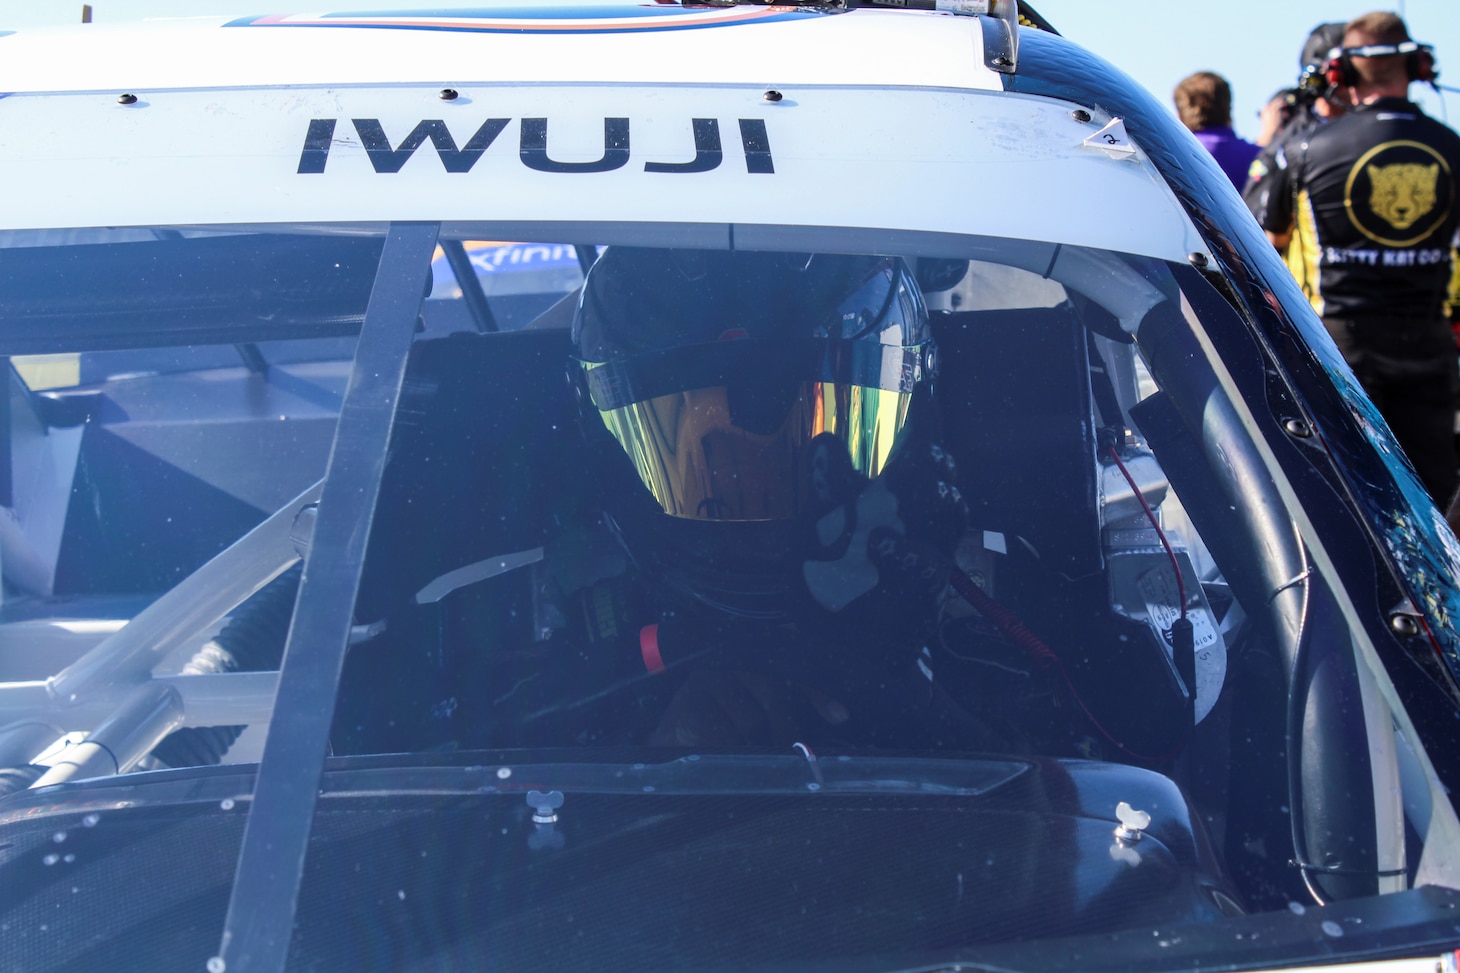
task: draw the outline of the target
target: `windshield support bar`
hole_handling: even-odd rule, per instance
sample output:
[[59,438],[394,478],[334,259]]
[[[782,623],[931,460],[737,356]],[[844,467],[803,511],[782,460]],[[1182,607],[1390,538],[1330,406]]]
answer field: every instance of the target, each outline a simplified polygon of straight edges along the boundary
[[441,243],[442,250],[453,273],[478,331],[485,332],[495,332],[499,330],[487,298],[464,246],[460,240],[449,240]]
[[596,245],[590,244],[579,244],[574,246],[575,255],[582,273],[585,278],[598,257]]
[[438,223],[395,223],[388,231],[364,318],[350,380],[342,406],[296,608],[281,665],[275,710],[261,760],[217,957],[230,973],[271,973],[285,967],[305,858],[369,534],[408,354],[430,277],[430,266],[440,229]]

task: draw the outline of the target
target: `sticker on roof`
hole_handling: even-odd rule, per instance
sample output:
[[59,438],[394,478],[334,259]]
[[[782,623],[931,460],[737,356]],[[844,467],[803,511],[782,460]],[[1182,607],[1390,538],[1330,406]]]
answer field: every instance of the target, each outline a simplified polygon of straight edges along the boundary
[[284,14],[246,17],[227,23],[231,27],[349,27],[482,32],[550,33],[631,32],[694,29],[781,21],[826,15],[820,11],[773,5],[747,8],[689,7],[659,3],[626,3],[540,2],[536,3],[425,11],[342,12],[315,14]]

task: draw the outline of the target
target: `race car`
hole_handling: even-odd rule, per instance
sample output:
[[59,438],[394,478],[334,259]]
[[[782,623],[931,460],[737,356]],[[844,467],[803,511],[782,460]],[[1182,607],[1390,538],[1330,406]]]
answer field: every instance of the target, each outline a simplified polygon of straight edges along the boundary
[[1459,546],[1292,279],[1214,161],[1155,99],[1023,5],[1002,0],[506,1],[457,9],[252,15],[0,34],[0,353],[8,357],[0,522],[0,969],[49,970],[861,969],[1256,970],[1364,961],[1383,969],[1433,969],[1460,948]]

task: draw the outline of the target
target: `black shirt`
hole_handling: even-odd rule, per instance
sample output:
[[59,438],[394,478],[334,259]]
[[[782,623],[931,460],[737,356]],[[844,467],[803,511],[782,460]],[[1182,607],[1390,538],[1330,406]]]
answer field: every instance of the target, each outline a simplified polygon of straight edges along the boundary
[[1439,318],[1451,272],[1452,246],[1460,216],[1456,201],[1460,159],[1460,136],[1404,98],[1382,98],[1311,131],[1304,142],[1286,146],[1287,167],[1264,174],[1268,187],[1265,212],[1259,217],[1265,229],[1279,233],[1292,229],[1298,256],[1308,272],[1298,274],[1317,310],[1326,316],[1344,318],[1398,315]]
[[1244,201],[1261,226],[1267,227],[1267,211],[1274,186],[1280,187],[1279,196],[1291,193],[1290,186],[1280,171],[1287,169],[1289,153],[1295,153],[1317,126],[1325,122],[1310,109],[1304,109],[1283,126],[1260,152],[1249,167],[1247,180],[1242,191]]

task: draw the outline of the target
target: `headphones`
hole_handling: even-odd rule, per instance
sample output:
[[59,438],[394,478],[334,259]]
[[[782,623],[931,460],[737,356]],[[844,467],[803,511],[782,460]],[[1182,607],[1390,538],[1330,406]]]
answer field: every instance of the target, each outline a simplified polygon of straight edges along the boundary
[[1431,45],[1408,40],[1397,44],[1370,45],[1350,48],[1336,47],[1329,52],[1327,61],[1323,68],[1323,77],[1330,86],[1353,86],[1359,83],[1360,77],[1352,62],[1352,57],[1379,57],[1405,54],[1407,78],[1412,81],[1435,83],[1439,75]]

